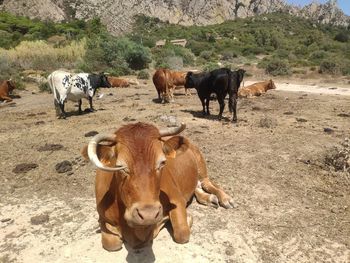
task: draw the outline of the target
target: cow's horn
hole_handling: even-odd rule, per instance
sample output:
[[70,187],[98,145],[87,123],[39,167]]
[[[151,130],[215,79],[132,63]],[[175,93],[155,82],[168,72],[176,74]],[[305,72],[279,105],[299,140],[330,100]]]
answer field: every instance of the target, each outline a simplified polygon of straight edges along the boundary
[[160,135],[160,137],[162,137],[176,135],[183,131],[186,127],[187,126],[183,123],[181,123],[181,125],[177,127],[162,129],[159,131]]
[[88,145],[88,155],[91,162],[98,168],[102,170],[107,171],[113,172],[125,169],[127,167],[123,166],[109,167],[104,165],[98,158],[97,153],[97,145],[101,142],[103,141],[116,142],[116,136],[114,135],[104,135],[98,134],[92,138]]

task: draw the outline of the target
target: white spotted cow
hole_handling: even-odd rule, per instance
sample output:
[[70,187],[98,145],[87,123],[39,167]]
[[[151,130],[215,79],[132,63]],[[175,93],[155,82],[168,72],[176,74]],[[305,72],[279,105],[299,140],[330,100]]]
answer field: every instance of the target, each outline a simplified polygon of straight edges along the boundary
[[90,111],[94,111],[92,104],[92,99],[95,94],[97,88],[102,87],[110,87],[107,77],[103,73],[99,74],[92,74],[84,73],[74,74],[67,72],[58,70],[51,73],[48,77],[48,82],[52,92],[54,95],[54,100],[56,111],[57,116],[60,118],[66,118],[66,113],[64,110],[64,103],[68,100],[78,102],[79,110],[78,110],[80,115],[82,111],[81,108],[82,102],[82,98],[85,98],[89,100],[90,107]]

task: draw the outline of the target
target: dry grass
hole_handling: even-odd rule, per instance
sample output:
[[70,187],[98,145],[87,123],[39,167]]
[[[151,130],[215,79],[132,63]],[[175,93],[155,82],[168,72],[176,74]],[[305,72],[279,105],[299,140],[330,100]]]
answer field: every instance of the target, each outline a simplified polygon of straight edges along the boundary
[[25,41],[21,42],[18,46],[10,50],[0,49],[0,57],[6,57],[10,63],[14,65],[23,69],[39,69],[43,70],[54,69],[59,67],[70,68],[74,67],[78,61],[82,59],[85,54],[86,39],[82,39],[84,40],[70,42],[72,43],[63,47],[55,47],[42,40],[36,41]]

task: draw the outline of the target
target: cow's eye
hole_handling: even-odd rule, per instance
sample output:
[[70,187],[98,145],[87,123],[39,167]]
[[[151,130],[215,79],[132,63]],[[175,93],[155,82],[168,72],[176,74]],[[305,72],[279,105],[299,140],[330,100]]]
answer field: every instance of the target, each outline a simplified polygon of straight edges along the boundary
[[163,168],[166,164],[166,160],[165,159],[160,161],[157,169],[159,170]]

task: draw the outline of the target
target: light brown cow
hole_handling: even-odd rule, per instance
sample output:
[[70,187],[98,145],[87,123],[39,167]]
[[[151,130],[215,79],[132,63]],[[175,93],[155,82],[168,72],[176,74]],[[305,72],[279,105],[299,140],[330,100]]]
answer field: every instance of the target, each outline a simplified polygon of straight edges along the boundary
[[129,81],[127,80],[115,77],[111,77],[109,76],[107,77],[108,79],[109,84],[110,82],[111,87],[129,87],[130,85]]
[[[172,101],[174,100],[174,96],[173,94],[175,89],[182,87],[184,87],[185,83],[185,79],[187,72],[179,71],[172,71],[168,69],[159,69],[154,73],[153,78],[153,82],[156,88],[158,95],[159,100],[163,102],[167,102]],[[191,95],[189,89],[185,88],[185,95]]]
[[185,89],[185,95],[187,96],[191,96],[190,90],[185,87],[185,79],[187,72],[181,71],[170,71],[169,89],[171,98],[173,98],[173,94],[174,90],[180,88],[180,87],[184,87]]
[[273,81],[271,79],[268,81],[261,82],[255,83],[253,84],[240,89],[239,88],[238,95],[240,97],[248,97],[259,96],[271,89],[276,89],[276,87]]
[[0,85],[0,100],[5,100],[7,102],[11,102],[12,100],[11,96],[10,98],[10,93],[16,88],[14,82],[11,80],[4,80],[6,81],[2,81]]
[[97,208],[102,236],[102,245],[107,250],[112,251],[121,249],[124,241],[133,248],[138,248],[149,245],[169,219],[173,229],[174,240],[179,243],[185,243],[189,241],[192,218],[187,214],[186,207],[194,194],[200,203],[216,206],[220,205],[226,208],[233,208],[233,199],[219,187],[211,182],[208,177],[205,161],[198,148],[191,143],[187,138],[180,136],[173,136],[184,130],[185,125],[164,130],[158,130],[155,126],[144,123],[137,123],[123,126],[111,135],[96,135],[82,151],[83,156],[90,159],[97,167],[95,188]]

